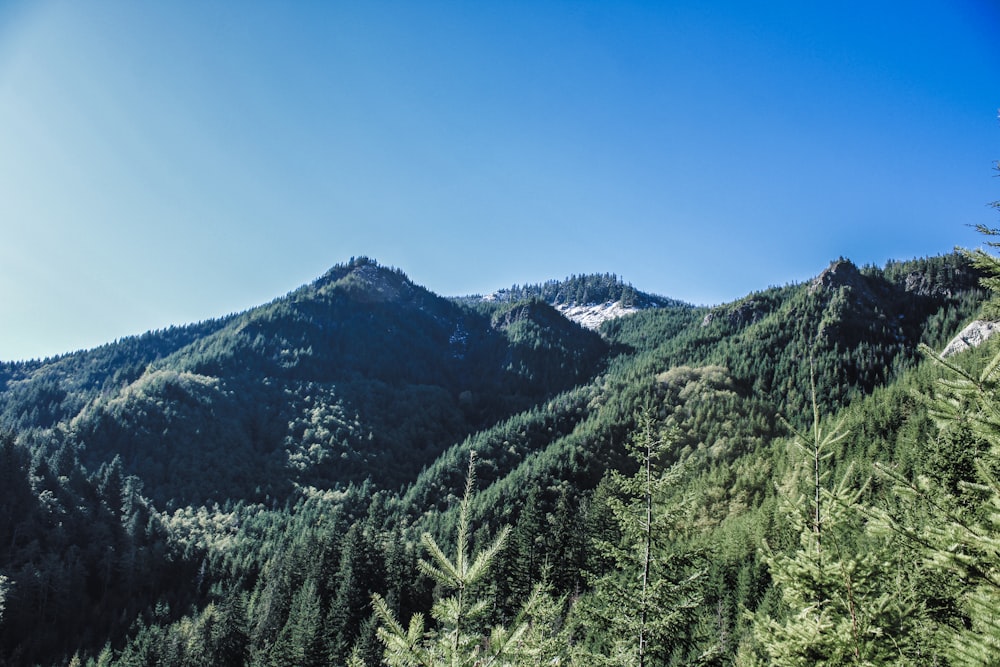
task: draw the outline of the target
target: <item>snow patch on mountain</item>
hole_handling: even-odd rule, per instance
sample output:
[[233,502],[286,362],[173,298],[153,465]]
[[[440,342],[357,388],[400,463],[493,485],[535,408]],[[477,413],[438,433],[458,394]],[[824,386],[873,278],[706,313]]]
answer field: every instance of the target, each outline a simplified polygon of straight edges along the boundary
[[586,328],[596,330],[606,321],[634,313],[639,312],[640,308],[623,306],[620,301],[581,305],[560,304],[553,306],[564,316]]

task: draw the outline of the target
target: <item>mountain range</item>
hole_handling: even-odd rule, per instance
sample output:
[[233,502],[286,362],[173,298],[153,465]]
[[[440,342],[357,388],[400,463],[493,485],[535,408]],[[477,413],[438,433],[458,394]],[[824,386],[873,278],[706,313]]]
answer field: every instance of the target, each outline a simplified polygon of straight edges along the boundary
[[[679,665],[722,641],[718,664],[728,664],[751,630],[745,611],[780,608],[756,538],[779,547],[791,538],[775,520],[775,486],[790,469],[783,456],[789,429],[809,429],[816,410],[860,425],[835,456],[834,472],[882,458],[912,472],[922,471],[917,445],[903,437],[929,428],[906,396],[910,385],[925,383],[920,344],[940,350],[976,317],[986,298],[981,271],[960,254],[863,267],[840,257],[810,281],[757,291],[731,303],[705,308],[642,292],[614,275],[585,275],[466,297],[442,298],[369,258],[353,258],[308,284],[247,312],[129,337],[89,350],[0,367],[0,664],[141,663],[158,650],[157,664],[194,664],[195,629],[204,629],[199,650],[222,652],[224,641],[199,624],[232,620],[241,647],[231,664],[281,664],[303,617],[306,587],[315,600],[324,664],[359,656],[363,664],[378,664],[380,650],[369,604],[371,593],[390,596],[400,616],[429,608],[437,593],[419,566],[422,533],[453,540],[470,453],[475,451],[476,489],[470,508],[481,545],[487,532],[511,525],[515,535],[497,567],[505,583],[492,588],[493,621],[510,620],[531,586],[544,579],[559,594],[586,597],[610,566],[588,540],[611,522],[600,502],[612,476],[635,471],[629,452],[646,412],[671,429],[663,465],[683,464],[691,533],[676,543],[713,552],[702,597],[716,604],[692,621],[690,638],[663,654]],[[553,537],[569,522],[578,527],[574,539]],[[887,415],[875,426],[863,421],[880,409]]]

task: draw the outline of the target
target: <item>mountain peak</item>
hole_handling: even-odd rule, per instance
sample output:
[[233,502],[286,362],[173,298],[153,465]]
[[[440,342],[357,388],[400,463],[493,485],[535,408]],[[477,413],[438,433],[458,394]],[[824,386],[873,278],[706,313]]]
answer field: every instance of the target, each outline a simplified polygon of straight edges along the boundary
[[842,257],[833,262],[812,281],[809,292],[815,292],[820,289],[834,289],[846,286],[857,288],[862,287],[863,277],[855,264],[849,260]]
[[314,283],[320,290],[332,288],[344,290],[355,300],[366,302],[392,302],[411,296],[416,287],[400,269],[382,266],[374,259],[364,256],[356,258],[352,257],[348,263],[336,265]]
[[670,306],[688,306],[679,301],[638,291],[632,285],[621,280],[616,274],[598,274],[574,275],[562,280],[551,280],[541,284],[518,286],[500,290],[481,298],[486,301],[497,301],[506,302],[537,298],[549,304],[569,319],[589,329],[597,329],[605,321],[647,309]]
[[314,282],[321,285],[333,283],[338,281],[353,273],[358,272],[370,271],[383,269],[375,259],[366,256],[352,257],[346,262],[336,264]]

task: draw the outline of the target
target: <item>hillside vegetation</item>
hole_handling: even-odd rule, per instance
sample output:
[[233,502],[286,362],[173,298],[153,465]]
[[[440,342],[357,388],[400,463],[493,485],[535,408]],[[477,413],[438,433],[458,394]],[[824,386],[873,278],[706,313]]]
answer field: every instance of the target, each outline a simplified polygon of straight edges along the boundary
[[[354,259],[267,305],[221,319],[158,332],[55,358],[0,367],[0,664],[81,665],[523,665],[982,664],[998,648],[997,451],[994,341],[946,360],[934,356],[989,301],[980,279],[993,276],[989,254],[951,255],[860,268],[842,257],[807,283],[771,288],[710,309],[639,292],[614,276],[578,276],[480,298],[443,299],[368,258]],[[635,311],[590,331],[561,316],[557,306],[595,302],[618,302]]]

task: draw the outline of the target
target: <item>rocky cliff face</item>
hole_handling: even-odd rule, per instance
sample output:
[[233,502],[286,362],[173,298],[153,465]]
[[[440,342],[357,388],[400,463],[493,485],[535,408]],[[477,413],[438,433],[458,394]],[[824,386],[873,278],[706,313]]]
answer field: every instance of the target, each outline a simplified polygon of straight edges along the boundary
[[973,289],[979,285],[980,274],[973,269],[960,266],[953,269],[944,276],[931,276],[926,273],[914,271],[906,275],[903,285],[905,290],[920,296],[939,297],[950,297],[960,292]]
[[811,294],[824,289],[831,290],[849,286],[860,297],[874,298],[867,280],[860,272],[853,262],[842,258],[831,263],[829,267],[823,271],[811,282],[809,290]]
[[975,320],[964,328],[943,350],[942,356],[949,357],[969,349],[977,347],[994,335],[1000,328],[1000,323],[982,320]]
[[733,304],[715,309],[705,315],[702,321],[702,328],[707,326],[722,317],[732,327],[739,328],[757,322],[773,310],[774,304],[756,296],[751,296],[740,300]]

